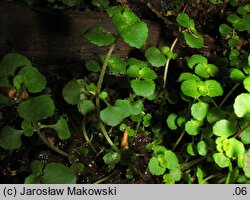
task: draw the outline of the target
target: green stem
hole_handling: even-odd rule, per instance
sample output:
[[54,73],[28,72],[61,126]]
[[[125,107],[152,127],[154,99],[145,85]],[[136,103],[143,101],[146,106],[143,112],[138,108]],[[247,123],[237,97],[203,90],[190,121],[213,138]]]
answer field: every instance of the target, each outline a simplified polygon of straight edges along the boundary
[[109,175],[105,177],[100,179],[93,183],[94,184],[99,184],[104,182],[111,178],[115,173],[114,171],[113,173],[112,173]]
[[86,129],[86,118],[84,115],[84,118],[82,120],[82,131],[84,138],[86,141],[90,146],[94,153],[97,154],[97,151],[92,144],[91,141],[88,136]]
[[188,169],[202,161],[207,157],[201,157],[199,158],[198,158],[194,160],[184,164],[181,164],[181,170],[184,171]]
[[230,96],[240,84],[241,83],[239,83],[235,84],[235,85],[228,93],[221,102],[219,106],[219,108],[221,108]]
[[207,182],[207,181],[217,177],[220,175],[211,175],[207,177],[203,180],[203,183]]
[[176,142],[173,148],[172,147],[172,151],[175,150],[178,145],[182,139],[185,134],[185,129],[184,129],[179,137]]
[[115,151],[120,151],[118,149],[112,141],[109,136],[105,128],[103,122],[102,124],[101,120],[99,124],[102,132],[107,141],[110,145]]
[[103,63],[103,64],[99,78],[97,85],[96,92],[96,103],[97,115],[99,118],[100,114],[100,101],[99,94],[100,94],[103,81],[106,70],[108,63],[109,60],[111,56],[115,46],[115,44],[114,44],[112,45],[111,45],[109,50],[107,54]]
[[38,127],[37,124],[33,123],[34,128],[37,133],[43,142],[50,148],[54,151],[62,155],[63,156],[68,157],[69,159],[69,154],[65,152],[57,147],[48,142],[48,141],[45,137],[41,132]]
[[[165,66],[164,74],[163,81],[164,81],[163,88],[165,88],[166,84],[168,69],[171,58],[168,58],[166,63]],[[175,39],[172,44],[170,50],[170,51],[174,51],[173,50],[178,40],[178,38],[175,38]]]

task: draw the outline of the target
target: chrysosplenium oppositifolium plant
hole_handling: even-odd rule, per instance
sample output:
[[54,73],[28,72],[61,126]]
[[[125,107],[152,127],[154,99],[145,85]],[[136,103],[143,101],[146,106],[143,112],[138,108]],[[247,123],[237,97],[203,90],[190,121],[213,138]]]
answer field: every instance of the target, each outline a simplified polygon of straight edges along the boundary
[[[211,179],[216,183],[244,183],[249,182],[249,149],[250,139],[249,124],[250,109],[248,105],[250,84],[249,78],[250,54],[239,46],[240,37],[236,35],[247,30],[246,25],[249,21],[249,4],[237,9],[237,14],[229,13],[227,19],[229,24],[222,24],[219,29],[221,33],[221,39],[227,41],[223,55],[215,60],[198,53],[185,57],[184,61],[185,67],[177,80],[180,86],[180,98],[176,100],[169,97],[166,83],[170,59],[179,59],[177,54],[172,51],[180,38],[175,39],[171,47],[165,46],[160,49],[153,47],[146,49],[144,53],[145,59],[129,57],[126,61],[112,54],[116,41],[121,38],[129,45],[136,48],[142,48],[145,44],[148,32],[147,25],[132,12],[126,8],[121,7],[109,8],[107,12],[117,30],[116,36],[109,32],[100,25],[92,27],[84,33],[85,38],[98,46],[110,46],[108,53],[100,56],[98,60],[90,60],[86,62],[85,66],[88,71],[99,74],[98,83],[88,82],[83,84],[81,93],[78,89],[77,98],[72,104],[77,104],[79,110],[85,117],[90,113],[95,111],[100,119],[98,127],[112,148],[106,149],[106,153],[103,159],[106,164],[113,166],[121,162],[126,151],[118,149],[117,134],[121,131],[123,135],[128,135],[128,141],[132,141],[136,134],[143,132],[154,136],[154,140],[146,145],[146,149],[153,154],[148,164],[148,168],[151,173],[162,177],[164,183],[186,182],[191,183],[195,182],[206,183]],[[180,13],[177,17],[175,23],[179,25],[179,30],[188,48],[197,49],[204,47],[204,37],[196,29],[194,20],[186,13]],[[166,121],[169,130],[166,130],[162,124],[152,122],[154,113],[145,109],[146,102],[150,102],[162,109],[166,101],[172,104],[179,102],[186,104],[187,108],[176,113],[167,112]],[[127,97],[113,99],[107,85],[103,85],[104,76],[107,69],[113,74],[127,77]],[[176,134],[178,139],[171,146],[165,146],[164,135],[168,131]],[[66,94],[68,85],[75,83],[79,84],[83,80],[73,80],[64,87]],[[132,161],[129,161],[127,171],[131,170]],[[236,91],[236,87],[243,85],[244,89]],[[181,141],[185,142],[181,147],[177,148]],[[161,72],[164,67],[164,74],[160,76]],[[224,80],[229,79],[230,84]],[[91,142],[86,133],[86,138]],[[110,139],[115,137],[115,142]],[[186,141],[182,140],[185,135]],[[129,144],[124,147],[128,148]]]
[[[106,10],[117,31],[115,35],[101,25],[97,25],[87,30],[84,34],[85,38],[98,47],[109,46],[106,55],[100,55],[97,59],[86,61],[84,66],[88,74],[82,78],[70,80],[63,88],[62,95],[65,101],[80,112],[82,133],[86,143],[78,148],[83,157],[94,155],[97,160],[102,155],[102,159],[110,173],[118,166],[125,170],[125,176],[127,180],[133,179],[135,175],[144,176],[136,166],[138,157],[145,157],[147,164],[146,174],[160,176],[163,183],[250,183],[250,152],[249,148],[250,140],[250,80],[249,76],[250,62],[249,50],[243,46],[244,36],[249,33],[247,22],[249,25],[249,4],[241,6],[235,6],[236,13],[228,12],[226,17],[227,21],[218,27],[221,37],[223,48],[223,54],[214,57],[205,57],[198,49],[203,48],[205,41],[194,20],[186,13],[179,13],[173,23],[179,33],[170,46],[144,48],[148,35],[147,24],[126,7],[113,7]],[[21,136],[31,137],[35,132],[51,149],[69,159],[72,164],[68,167],[58,163],[49,163],[45,165],[36,159],[31,165],[31,175],[26,178],[25,183],[76,183],[76,174],[84,170],[84,165],[76,160],[71,152],[68,153],[50,143],[43,135],[43,129],[49,128],[54,130],[60,140],[66,140],[71,138],[65,116],[57,114],[53,99],[46,88],[46,79],[30,62],[27,58],[18,54],[7,54],[0,63],[0,80],[2,86],[13,93],[1,97],[1,103],[17,106],[17,112],[23,121],[20,127],[4,127],[0,132],[0,146],[8,151],[21,147]],[[120,39],[135,49],[141,49],[144,55],[140,57],[130,57],[125,60],[113,54],[116,42]],[[146,139],[143,147],[146,151],[142,154],[138,154],[132,147],[139,136]],[[170,77],[168,68],[177,66],[169,64],[173,60],[182,63],[178,77]],[[173,50],[178,46],[178,41],[185,42],[181,46],[189,49],[191,53],[182,57]],[[56,122],[52,124],[44,123],[48,119],[52,119]],[[176,86],[173,93],[172,84]],[[108,180],[108,176],[101,180]],[[177,83],[171,84],[170,80]]]

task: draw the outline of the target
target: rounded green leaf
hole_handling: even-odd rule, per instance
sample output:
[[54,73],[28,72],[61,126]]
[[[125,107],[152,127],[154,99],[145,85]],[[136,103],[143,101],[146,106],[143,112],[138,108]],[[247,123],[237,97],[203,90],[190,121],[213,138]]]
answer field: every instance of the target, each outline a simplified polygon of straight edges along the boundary
[[230,73],[230,76],[231,80],[232,80],[237,83],[242,82],[240,81],[244,80],[245,76],[243,72],[241,70],[237,69],[232,69]]
[[[113,73],[116,74],[124,74],[126,73],[126,69],[127,63],[119,57],[117,56],[111,56],[109,60],[108,61],[108,66]],[[101,59],[103,60],[106,58],[104,57]]]
[[[176,169],[171,169],[169,175],[170,178],[175,181],[180,181],[182,176],[182,172],[180,168],[174,168]],[[164,180],[164,177],[163,178]]]
[[167,161],[167,165],[166,167],[171,170],[175,169],[180,167],[176,154],[172,151],[171,150],[168,150],[164,151],[164,156]]
[[182,83],[181,86],[181,91],[182,91],[184,95],[191,97],[196,98],[200,96],[200,94],[197,88],[197,84],[196,80],[192,79],[191,80],[187,80]]
[[223,88],[221,87],[220,83],[214,80],[208,80],[206,81],[205,82],[206,88],[208,92],[207,96],[208,95],[210,97],[222,96],[223,92]]
[[21,137],[23,133],[23,131],[21,130],[17,130],[9,126],[6,126],[0,130],[0,147],[1,147],[6,150],[10,150],[19,149],[21,146],[22,142]]
[[224,112],[220,109],[216,107],[214,107],[210,109],[207,114],[207,121],[211,124],[212,124],[226,117],[226,113]]
[[119,153],[115,152],[110,152],[106,154],[103,156],[103,158],[104,162],[108,165],[114,165],[120,162],[121,158],[121,155]]
[[192,70],[194,66],[198,64],[202,64],[204,65],[208,63],[207,57],[206,59],[204,56],[196,54],[192,55],[187,61],[188,66],[189,66]]
[[131,115],[136,115],[141,114],[144,108],[143,102],[139,100],[135,102],[132,102],[131,105]]
[[197,153],[197,147],[194,145],[196,144],[190,143],[187,145],[187,153],[192,156],[195,156]]
[[83,100],[79,102],[77,106],[78,106],[78,110],[81,114],[85,115],[94,111],[95,110],[95,106],[92,100]]
[[200,130],[200,126],[202,125],[202,122],[194,119],[192,119],[185,124],[185,129],[189,135],[195,135],[199,134]]
[[130,66],[129,66],[127,70],[127,74],[128,76],[133,78],[137,78],[139,74],[138,74],[141,67],[138,65],[132,65]]
[[226,153],[226,155],[230,158],[235,158],[240,155],[243,155],[245,152],[244,144],[236,139],[235,138],[231,138],[229,139],[225,139],[223,142],[223,149]]
[[21,117],[27,121],[34,122],[36,122],[40,120],[45,119],[53,115],[55,110],[55,106],[53,101],[50,96],[51,95],[46,94],[31,98],[29,100],[21,102],[18,106],[17,111],[20,116]]
[[145,44],[148,36],[148,28],[146,23],[142,21],[139,21],[131,25],[122,27],[119,27],[118,30],[119,33],[126,43],[130,45],[132,47],[138,48],[142,48]]
[[202,140],[198,142],[197,146],[197,150],[199,154],[199,155],[204,156],[206,156],[207,152],[208,151],[207,146],[205,142],[205,141]]
[[226,138],[232,136],[234,133],[235,135],[236,129],[236,123],[235,121],[231,121],[224,119],[221,120],[216,122],[213,127],[213,133],[217,136],[223,137]]
[[26,66],[22,68],[21,69],[18,74],[22,76],[24,80],[24,83],[30,93],[36,93],[42,91],[45,87],[47,82],[45,76],[40,73],[37,69],[31,66]]
[[81,97],[81,93],[84,91],[84,87],[83,83],[79,80],[71,80],[64,86],[63,91],[63,96],[66,102],[72,105],[75,105],[79,103]]
[[191,113],[194,118],[195,119],[201,121],[203,121],[204,117],[205,118],[209,108],[209,105],[206,103],[204,103],[200,101],[200,102],[193,104],[191,108]]
[[185,40],[190,47],[193,48],[200,48],[204,46],[204,42],[203,37],[199,34],[197,33],[193,34],[195,33],[191,34],[186,32],[183,32],[183,33]]
[[26,177],[24,181],[24,184],[40,184],[40,181],[38,177],[34,175],[30,175]]
[[116,126],[121,123],[121,122],[123,119],[123,110],[121,108],[117,107],[108,106],[108,107],[101,111],[100,113],[100,117],[102,121],[106,124],[110,126]]
[[250,178],[250,149],[249,149],[245,152],[243,162],[243,169],[246,177]]
[[181,74],[178,80],[178,82],[180,82],[192,79],[199,81],[200,79],[197,75],[187,72],[185,72]]
[[34,160],[31,164],[31,166],[30,164],[31,170],[33,175],[38,176],[42,175],[43,172],[42,172],[44,165],[41,161],[37,160]]
[[57,122],[56,124],[51,125],[47,126],[53,129],[57,132],[58,137],[62,140],[66,140],[66,139],[70,138],[70,133],[68,125],[66,120],[61,116]]
[[250,113],[250,103],[249,105],[250,99],[250,94],[248,93],[243,93],[239,95],[238,95],[235,100],[234,105],[233,104],[235,114],[239,117],[243,117],[249,115]]
[[153,80],[153,79],[157,78],[157,74],[153,71],[155,70],[153,70],[148,67],[144,67],[142,68],[138,71],[138,73],[139,77],[143,79]]
[[233,29],[231,27],[226,24],[221,24],[219,28],[219,30],[222,36],[227,37],[225,36],[230,36],[232,33]]
[[145,56],[152,66],[156,67],[160,67],[164,65],[165,65],[167,60],[165,56],[160,50],[155,47],[151,47],[147,49],[145,53]]
[[250,77],[248,77],[244,79],[243,82],[244,87],[249,93],[250,91]]
[[97,72],[101,71],[101,68],[99,62],[98,62],[95,60],[90,60],[85,62],[87,63],[85,65],[87,70],[93,72]]
[[133,90],[136,94],[136,95],[145,97],[149,97],[150,96],[154,93],[155,89],[155,83],[151,80],[131,80],[131,86]]
[[157,175],[157,176],[162,175],[164,174],[166,169],[160,166],[158,159],[156,157],[152,157],[149,161],[148,166],[149,170],[152,174]]
[[230,164],[230,159],[223,154],[225,153],[215,153],[214,155],[213,153],[213,158],[215,162],[220,168],[224,168],[229,166]]
[[173,113],[171,113],[167,118],[166,122],[167,122],[168,127],[172,130],[176,130],[177,128],[176,122],[177,116],[177,114]]
[[247,127],[246,130],[245,128],[241,134],[241,138],[240,136],[242,142],[245,144],[250,144],[250,127]]
[[32,66],[31,62],[24,56],[16,53],[9,53],[5,55],[0,62],[0,77],[10,76],[14,76],[17,68],[27,66]]
[[42,182],[44,184],[76,184],[76,175],[75,175],[73,170],[70,168],[60,163],[50,163],[46,165],[43,171],[44,172]]
[[110,45],[114,43],[116,39],[114,35],[106,31],[105,30],[101,25],[97,25],[87,30],[84,34],[85,38],[89,40],[92,43],[98,46],[106,46]]
[[181,13],[177,16],[176,20],[178,24],[186,28],[189,28],[189,23],[190,19],[188,15],[185,13]]
[[125,100],[117,99],[114,105],[116,107],[120,108],[122,112],[120,114],[122,118],[125,118],[131,115],[131,106],[129,101],[127,100]]

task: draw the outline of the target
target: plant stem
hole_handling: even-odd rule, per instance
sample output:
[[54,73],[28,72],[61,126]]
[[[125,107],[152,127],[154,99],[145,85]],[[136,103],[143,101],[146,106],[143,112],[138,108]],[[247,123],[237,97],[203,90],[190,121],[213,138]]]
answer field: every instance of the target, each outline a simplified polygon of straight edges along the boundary
[[[165,68],[163,80],[164,80],[163,88],[165,88],[166,84],[168,69],[171,58],[168,58],[166,63]],[[170,51],[174,51],[173,50],[178,40],[178,38],[175,38],[175,39],[172,44],[170,50]]]
[[43,142],[50,148],[54,151],[62,155],[63,156],[68,157],[69,159],[69,154],[65,152],[57,147],[48,142],[48,141],[45,137],[41,132],[38,127],[37,124],[33,123],[34,129],[35,127],[35,132],[37,132],[37,133]]
[[218,177],[220,175],[211,175],[207,177],[203,180],[203,184],[204,183],[211,179]]
[[99,118],[100,114],[100,100],[99,96],[101,89],[104,77],[108,63],[109,60],[111,56],[115,46],[115,44],[112,44],[110,47],[110,48],[107,54],[103,63],[103,64],[99,78],[97,85],[96,92],[96,103],[97,115]]
[[221,102],[219,106],[220,109],[227,100],[230,96],[240,84],[241,83],[239,83],[235,84],[235,85],[228,93]]
[[178,145],[182,139],[185,134],[185,129],[184,129],[179,137],[176,142],[173,148],[172,147],[172,151],[175,150],[175,149]]
[[105,128],[103,122],[102,124],[101,120],[99,124],[103,134],[107,141],[110,145],[115,151],[120,151],[118,149],[112,141],[109,136]]
[[98,184],[103,183],[103,182],[108,180],[110,178],[116,173],[114,172],[109,175],[100,179],[93,183],[94,184]]
[[86,141],[90,146],[94,153],[97,154],[97,151],[92,144],[91,141],[88,136],[86,129],[86,124],[85,126],[86,122],[85,124],[86,120],[86,116],[84,116],[84,118],[82,120],[82,131],[84,138]]
[[194,160],[187,163],[181,165],[181,170],[184,171],[188,169],[194,165],[198,164],[200,162],[206,158],[207,157],[201,157],[199,158],[198,158]]

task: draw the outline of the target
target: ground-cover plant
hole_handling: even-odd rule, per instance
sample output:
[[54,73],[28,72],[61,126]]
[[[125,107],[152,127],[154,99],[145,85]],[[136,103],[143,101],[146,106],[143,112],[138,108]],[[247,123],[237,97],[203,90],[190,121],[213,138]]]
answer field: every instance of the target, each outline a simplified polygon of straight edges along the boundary
[[[31,63],[26,57],[18,54],[8,54],[0,61],[0,85],[3,91],[0,99],[1,103],[10,106],[16,106],[18,115],[22,120],[20,126],[12,127],[6,126],[0,130],[0,147],[6,150],[13,150],[21,148],[23,136],[32,137],[36,133],[49,148],[66,159],[68,166],[57,162],[43,163],[34,159],[30,166],[31,174],[25,178],[25,183],[74,183],[86,170],[101,163],[107,172],[105,177],[99,178],[95,183],[109,182],[116,173],[116,169],[120,168],[127,182],[132,181],[137,176],[144,180],[152,179],[164,183],[250,183],[250,124],[249,120],[250,112],[249,102],[250,98],[250,80],[249,76],[250,60],[247,37],[249,36],[249,4],[239,5],[230,0],[231,10],[226,13],[225,20],[217,29],[220,34],[220,41],[223,48],[222,53],[208,57],[198,50],[203,49],[206,42],[198,23],[185,12],[179,13],[172,22],[175,32],[175,38],[170,46],[144,48],[147,41],[148,31],[147,24],[128,8],[122,7],[109,8],[98,1],[92,1],[101,9],[107,12],[117,32],[112,34],[101,25],[97,25],[88,29],[83,36],[98,47],[109,46],[106,55],[100,55],[94,60],[89,60],[84,63],[85,74],[66,83],[61,92],[65,101],[74,111],[78,113],[76,121],[80,121],[82,135],[84,142],[76,142],[67,121],[74,121],[71,116],[59,114],[51,92],[46,86],[46,78]],[[123,58],[113,54],[117,40],[123,40],[127,44],[141,52],[143,56]],[[68,148],[61,149],[46,138],[45,130],[51,130],[62,141],[68,142]],[[181,63],[181,67],[173,74],[177,77],[171,77],[176,67],[174,63]],[[184,55],[180,54],[182,48],[188,49],[188,53]],[[83,159],[90,159],[88,166],[84,165]],[[209,1],[219,5],[222,1]],[[174,95],[172,85],[171,81],[175,82]],[[138,140],[143,146],[136,147]],[[138,161],[143,158],[145,166]]]

